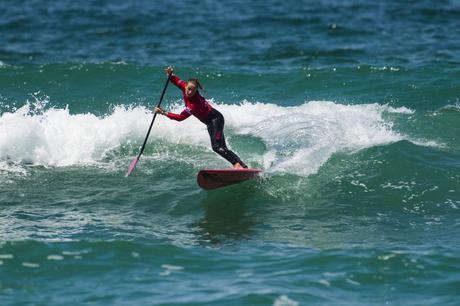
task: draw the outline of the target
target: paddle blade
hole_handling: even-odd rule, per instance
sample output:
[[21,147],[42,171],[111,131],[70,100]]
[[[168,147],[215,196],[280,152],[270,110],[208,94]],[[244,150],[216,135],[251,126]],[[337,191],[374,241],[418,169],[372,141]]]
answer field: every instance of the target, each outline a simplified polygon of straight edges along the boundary
[[135,158],[134,158],[130,164],[128,168],[128,170],[125,176],[126,177],[127,177],[132,173],[136,166],[139,160],[139,156]]

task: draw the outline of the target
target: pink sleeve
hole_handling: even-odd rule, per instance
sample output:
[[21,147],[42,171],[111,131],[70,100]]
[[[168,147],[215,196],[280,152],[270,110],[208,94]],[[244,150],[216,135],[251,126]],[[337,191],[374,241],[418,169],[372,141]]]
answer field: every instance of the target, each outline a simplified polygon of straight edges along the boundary
[[167,117],[173,120],[180,121],[182,121],[188,118],[191,114],[190,110],[187,108],[186,108],[179,114],[172,113],[170,112],[166,114]]
[[175,75],[171,75],[170,81],[175,85],[182,90],[186,90],[185,89],[186,82],[182,80],[178,77]]

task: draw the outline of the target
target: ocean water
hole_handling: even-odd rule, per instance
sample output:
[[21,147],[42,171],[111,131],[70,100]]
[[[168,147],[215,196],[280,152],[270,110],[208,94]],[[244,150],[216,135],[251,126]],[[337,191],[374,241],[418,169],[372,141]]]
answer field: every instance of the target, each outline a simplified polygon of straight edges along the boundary
[[[0,0],[0,305],[459,305],[460,296],[460,1],[453,1],[255,1],[57,1],[29,0],[16,3]],[[199,169],[230,166],[211,150],[205,125],[192,117],[180,123],[158,116],[141,160],[130,178],[123,177],[131,160],[138,154],[166,79],[162,69],[171,64],[181,78],[198,77],[207,89],[206,97],[226,118],[225,132],[228,145],[250,166],[264,169],[261,179],[211,191],[200,190],[195,181]],[[167,110],[178,112],[184,107],[179,90],[170,85],[162,105]]]

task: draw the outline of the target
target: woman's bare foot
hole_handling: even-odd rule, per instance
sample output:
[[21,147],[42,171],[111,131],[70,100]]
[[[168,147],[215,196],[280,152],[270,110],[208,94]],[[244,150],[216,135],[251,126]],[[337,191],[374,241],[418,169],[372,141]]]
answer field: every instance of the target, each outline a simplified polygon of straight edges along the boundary
[[233,166],[234,169],[244,169],[242,165],[239,163],[235,163]]

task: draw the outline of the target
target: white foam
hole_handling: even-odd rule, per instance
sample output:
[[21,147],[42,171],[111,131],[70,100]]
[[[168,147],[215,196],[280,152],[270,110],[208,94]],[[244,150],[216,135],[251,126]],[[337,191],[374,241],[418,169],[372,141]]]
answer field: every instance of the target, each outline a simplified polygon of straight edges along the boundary
[[[305,103],[299,106],[284,107],[273,104],[244,102],[239,105],[213,104],[226,116],[226,134],[247,134],[260,138],[265,144],[268,150],[260,160],[268,171],[279,171],[305,175],[316,172],[334,153],[352,151],[400,140],[404,137],[392,129],[392,123],[384,120],[382,116],[385,112],[409,114],[413,112],[406,108],[393,108],[386,105],[371,104],[359,105],[343,105],[325,101],[314,101]],[[0,162],[27,163],[48,166],[63,166],[99,163],[111,152],[122,147],[131,147],[131,151],[136,153],[145,136],[152,117],[152,112],[144,107],[116,106],[110,114],[100,117],[93,114],[73,114],[67,109],[40,109],[35,112],[31,110],[31,106],[28,104],[12,112],[4,112],[0,118]],[[210,151],[209,138],[205,126],[198,120],[192,117],[182,122],[173,121],[158,115],[149,140],[162,139],[173,145],[178,144],[192,145]],[[179,112],[184,108],[180,103],[169,108],[172,112]]]
[[225,114],[228,124],[243,133],[248,133],[263,139],[267,146],[269,151],[265,154],[263,163],[268,171],[279,171],[292,173],[300,175],[308,175],[315,172],[336,152],[350,152],[373,146],[394,142],[404,138],[398,133],[392,130],[392,123],[384,120],[382,114],[386,112],[406,114],[410,114],[413,112],[406,108],[393,108],[386,105],[371,104],[361,105],[343,105],[325,101],[312,101],[299,106],[283,107],[272,104],[252,103],[244,103],[239,106],[234,105],[220,106]]
[[[132,142],[141,143],[146,133],[153,114],[143,107],[130,108],[116,107],[110,115],[99,117],[93,114],[70,114],[69,109],[49,109],[39,114],[31,114],[29,105],[26,105],[12,113],[4,113],[0,118],[0,160],[8,160],[14,162],[21,162],[49,166],[64,166],[80,164],[90,164],[100,161],[110,151]],[[191,122],[182,126],[182,131],[178,131],[173,125],[168,126],[161,124],[162,118],[158,118],[151,140],[157,137],[164,137],[179,142],[186,136],[185,129],[190,126]]]
[[273,306],[298,306],[299,304],[298,302],[290,298],[286,295],[282,295],[276,299],[273,304]]

